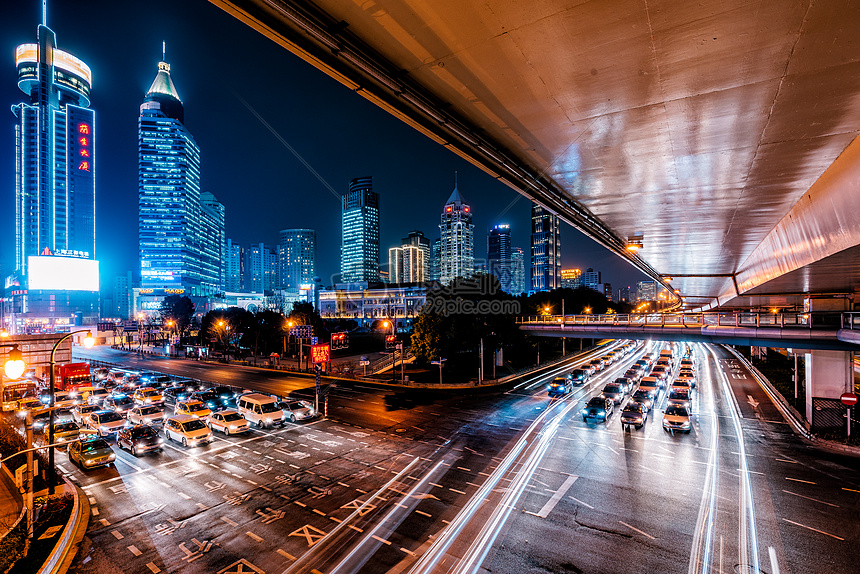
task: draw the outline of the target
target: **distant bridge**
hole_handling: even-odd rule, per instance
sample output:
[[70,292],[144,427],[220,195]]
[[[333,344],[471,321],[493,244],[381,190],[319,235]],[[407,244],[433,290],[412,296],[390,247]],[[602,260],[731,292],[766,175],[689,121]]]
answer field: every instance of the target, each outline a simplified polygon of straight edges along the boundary
[[568,315],[548,315],[521,317],[517,322],[522,330],[533,336],[554,337],[646,339],[654,340],[704,342],[770,347],[850,351],[860,351],[860,313],[665,313],[652,314]]

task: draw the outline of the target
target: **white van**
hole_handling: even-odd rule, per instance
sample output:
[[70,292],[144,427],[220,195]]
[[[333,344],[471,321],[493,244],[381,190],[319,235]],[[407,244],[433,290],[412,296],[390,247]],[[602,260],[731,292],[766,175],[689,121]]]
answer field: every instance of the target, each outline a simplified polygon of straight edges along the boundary
[[240,396],[238,403],[237,411],[251,424],[260,427],[269,427],[277,424],[284,425],[284,411],[279,407],[275,398],[259,393],[252,393]]

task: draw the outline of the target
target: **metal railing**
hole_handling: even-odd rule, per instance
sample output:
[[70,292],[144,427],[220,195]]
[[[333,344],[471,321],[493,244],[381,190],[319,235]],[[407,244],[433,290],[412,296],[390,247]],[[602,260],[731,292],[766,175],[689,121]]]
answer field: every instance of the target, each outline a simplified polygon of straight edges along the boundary
[[860,313],[844,313],[840,314],[826,313],[782,313],[760,312],[739,312],[737,313],[660,313],[638,314],[608,314],[600,315],[594,314],[525,316],[517,319],[517,324],[562,325],[620,325],[624,326],[697,327],[717,326],[748,327],[806,328],[830,326],[841,322],[842,328],[851,329],[860,329]]

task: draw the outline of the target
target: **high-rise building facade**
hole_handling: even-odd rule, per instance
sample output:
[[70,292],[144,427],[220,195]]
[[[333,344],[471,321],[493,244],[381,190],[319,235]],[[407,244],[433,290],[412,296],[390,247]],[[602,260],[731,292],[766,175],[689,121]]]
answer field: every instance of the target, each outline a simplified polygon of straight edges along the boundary
[[433,260],[431,250],[430,240],[424,236],[423,232],[417,230],[409,231],[408,236],[401,240],[401,247],[405,249],[407,247],[416,247],[422,251],[423,266],[420,274],[416,271],[414,276],[420,276],[422,279],[413,282],[421,282],[431,280],[433,271]]
[[397,284],[404,282],[403,267],[403,249],[400,247],[393,247],[388,249],[388,283]]
[[603,293],[603,285],[601,279],[601,273],[589,267],[585,271],[582,275],[581,282],[582,286]]
[[378,282],[380,278],[379,260],[380,256],[379,223],[379,195],[372,190],[372,176],[353,178],[349,184],[349,190],[342,198],[342,237],[341,260],[341,283],[369,282]]
[[155,78],[140,107],[138,140],[139,150],[139,237],[142,287],[155,290],[171,289],[193,296],[207,296],[219,293],[223,290],[224,230],[224,208],[211,194],[200,194],[200,150],[184,123],[184,108],[171,78],[169,64],[161,60]]
[[648,301],[655,301],[657,298],[657,283],[652,280],[650,281],[641,281],[637,283],[637,301],[641,302]]
[[562,269],[560,273],[561,279],[560,287],[565,288],[576,289],[580,287],[582,283],[582,271],[577,268],[575,269]]
[[440,267],[439,280],[444,285],[448,285],[455,279],[459,277],[471,277],[474,272],[474,254],[472,212],[471,207],[463,201],[456,185],[444,207],[441,215],[440,232],[441,239],[440,248]]
[[523,249],[518,247],[513,247],[511,251],[511,277],[510,294],[515,295],[521,295],[525,290],[525,255]]
[[510,226],[506,224],[501,224],[495,226],[489,230],[487,238],[488,250],[488,255],[487,259],[488,267],[488,272],[498,278],[501,290],[511,293],[511,233]]
[[430,264],[431,271],[430,280],[435,281],[440,281],[441,265],[441,238],[437,238],[432,242],[431,255],[431,266]]
[[239,292],[244,291],[245,263],[245,250],[238,243],[234,243],[231,239],[227,239],[226,256],[227,262],[226,267],[225,290],[229,292]]
[[252,292],[263,293],[274,290],[277,286],[278,268],[278,258],[277,251],[262,243],[257,244],[252,244],[247,251],[247,262],[246,266],[247,274],[246,283],[246,288]]
[[425,252],[422,248],[411,245],[406,245],[401,248],[402,254],[402,283],[422,283],[426,280],[425,271]]
[[286,229],[280,231],[278,249],[279,286],[291,293],[298,293],[302,285],[312,284],[315,274],[316,232],[312,229]]
[[533,291],[548,291],[560,287],[561,271],[561,259],[560,252],[561,246],[558,216],[551,213],[537,203],[532,203],[532,238],[531,253],[532,257],[531,272],[531,286]]

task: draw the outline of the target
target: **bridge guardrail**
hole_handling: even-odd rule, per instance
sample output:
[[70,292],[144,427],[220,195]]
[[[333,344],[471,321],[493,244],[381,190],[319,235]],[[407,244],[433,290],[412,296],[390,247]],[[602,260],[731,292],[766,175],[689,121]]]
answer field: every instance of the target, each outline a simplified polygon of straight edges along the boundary
[[[835,323],[835,314],[751,312],[739,313],[660,313],[638,314],[611,314],[597,315],[593,314],[525,316],[517,319],[517,324],[606,325],[681,327],[697,327],[720,326],[743,327],[773,327],[784,328],[788,327],[809,328]],[[860,329],[860,313],[842,313],[840,320],[843,328],[852,329]]]

